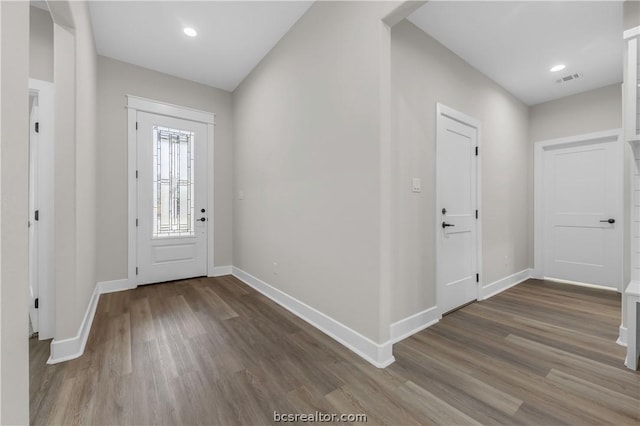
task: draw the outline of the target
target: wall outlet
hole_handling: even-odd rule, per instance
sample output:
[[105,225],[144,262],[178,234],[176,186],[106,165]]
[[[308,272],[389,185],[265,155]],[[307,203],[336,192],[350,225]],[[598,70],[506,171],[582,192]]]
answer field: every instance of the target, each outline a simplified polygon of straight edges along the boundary
[[273,273],[274,275],[278,275],[278,264],[277,262],[273,262]]
[[420,193],[421,191],[421,179],[419,178],[413,178],[412,181],[412,192],[416,193]]

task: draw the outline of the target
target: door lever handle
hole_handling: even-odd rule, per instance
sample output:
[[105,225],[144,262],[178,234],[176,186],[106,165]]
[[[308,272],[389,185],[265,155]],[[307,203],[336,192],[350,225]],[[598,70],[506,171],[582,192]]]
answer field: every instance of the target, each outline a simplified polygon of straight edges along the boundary
[[600,222],[605,223],[613,224],[615,223],[615,219],[611,218],[610,219],[604,220],[600,220]]
[[443,229],[447,227],[453,227],[456,225],[445,223],[447,222],[442,222],[442,227]]

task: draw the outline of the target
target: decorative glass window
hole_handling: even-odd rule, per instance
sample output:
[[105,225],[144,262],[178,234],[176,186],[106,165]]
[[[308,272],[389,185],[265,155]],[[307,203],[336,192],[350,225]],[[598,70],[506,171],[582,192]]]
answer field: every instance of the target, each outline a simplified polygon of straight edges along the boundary
[[153,126],[153,237],[158,238],[182,236],[194,236],[194,227],[195,223],[194,212],[194,132],[174,129],[158,126]]

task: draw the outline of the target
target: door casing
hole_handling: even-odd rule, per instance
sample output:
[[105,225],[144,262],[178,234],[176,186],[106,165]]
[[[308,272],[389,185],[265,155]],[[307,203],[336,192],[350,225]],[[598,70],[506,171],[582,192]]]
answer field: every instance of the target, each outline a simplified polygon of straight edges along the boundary
[[146,112],[203,123],[207,125],[207,210],[210,223],[207,229],[207,276],[214,276],[214,228],[215,224],[214,201],[214,136],[215,114],[186,107],[131,95],[127,95],[128,123],[128,278],[129,289],[137,287],[136,269],[137,263],[137,231],[136,227],[137,209],[137,188],[136,181],[137,159],[137,134],[136,129],[137,111]]
[[[533,278],[544,279],[545,275],[545,256],[544,252],[545,242],[545,220],[544,189],[545,185],[544,156],[546,150],[568,147],[591,145],[614,142],[619,154],[620,171],[618,181],[618,188],[613,188],[612,191],[619,191],[620,204],[618,208],[621,227],[626,223],[623,192],[624,180],[623,168],[624,164],[624,152],[621,137],[621,129],[614,129],[605,131],[535,142],[534,147],[534,261]],[[621,262],[620,270],[616,279],[616,286],[618,291],[622,291],[623,269],[624,262]],[[620,240],[620,253],[624,256],[624,236]]]
[[[447,117],[471,127],[475,128],[477,132],[477,145],[479,153],[476,159],[476,203],[479,213],[478,218],[475,222],[476,226],[476,246],[475,248],[477,269],[479,278],[476,284],[476,297],[480,298],[480,290],[483,282],[482,249],[482,194],[481,171],[482,147],[481,143],[482,139],[481,122],[474,118],[438,102],[436,105],[436,138],[434,158],[438,159],[437,152],[437,129],[441,116]],[[441,231],[441,213],[439,210],[441,202],[441,198],[438,189],[438,176],[439,167],[443,166],[436,161],[435,168],[435,177],[434,181],[435,187],[435,202],[434,223],[436,235],[434,242],[435,264],[436,292],[436,304],[439,308],[440,314],[445,314],[442,310],[443,303],[443,296],[441,286],[441,278],[439,274],[439,267],[440,255],[439,251],[437,233]]]
[[[36,180],[37,192],[35,202],[39,211],[37,246],[37,265],[29,265],[29,268],[37,268],[39,305],[38,310],[38,339],[44,340],[53,338],[55,329],[55,287],[54,264],[54,230],[53,226],[54,214],[54,136],[55,132],[54,105],[54,83],[35,79],[29,79],[29,95],[38,97],[38,120],[39,124],[38,141],[38,157],[36,167]],[[33,220],[34,211],[29,211],[29,220]]]

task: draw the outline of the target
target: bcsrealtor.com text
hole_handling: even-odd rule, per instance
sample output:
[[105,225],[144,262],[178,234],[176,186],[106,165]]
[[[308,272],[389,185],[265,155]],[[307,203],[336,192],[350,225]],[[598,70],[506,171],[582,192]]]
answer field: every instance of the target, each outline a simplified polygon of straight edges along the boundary
[[367,422],[367,414],[342,414],[318,412],[312,413],[280,413],[274,410],[273,415],[273,420],[275,423],[288,422],[348,422],[352,423],[359,422]]

